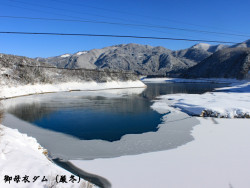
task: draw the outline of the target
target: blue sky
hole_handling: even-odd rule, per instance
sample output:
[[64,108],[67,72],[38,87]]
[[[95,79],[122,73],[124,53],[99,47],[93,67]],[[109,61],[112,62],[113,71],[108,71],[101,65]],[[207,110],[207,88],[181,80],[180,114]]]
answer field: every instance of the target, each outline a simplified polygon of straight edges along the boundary
[[[211,0],[207,1],[199,0],[181,0],[177,1],[157,0],[128,0],[124,1],[112,0],[45,0],[41,1],[23,0],[0,0],[0,16],[13,16],[36,17],[49,18],[87,20],[131,24],[138,24],[180,28],[237,34],[242,34],[247,36],[222,35],[207,33],[200,33],[187,31],[173,30],[164,28],[127,26],[110,24],[101,24],[77,22],[71,22],[36,20],[0,18],[0,31],[50,32],[73,33],[109,34],[124,35],[132,35],[162,37],[166,37],[198,39],[228,41],[237,42],[241,42],[250,38],[250,25],[249,23],[250,13],[249,9],[250,5],[250,0],[233,1],[227,0]],[[174,50],[187,48],[195,44],[196,42],[161,40],[118,38],[88,37],[64,36],[52,36],[12,35],[0,34],[0,53],[22,55],[30,57],[45,57],[54,56],[66,53],[71,53],[125,43],[133,43],[146,44],[154,46],[162,46]]]

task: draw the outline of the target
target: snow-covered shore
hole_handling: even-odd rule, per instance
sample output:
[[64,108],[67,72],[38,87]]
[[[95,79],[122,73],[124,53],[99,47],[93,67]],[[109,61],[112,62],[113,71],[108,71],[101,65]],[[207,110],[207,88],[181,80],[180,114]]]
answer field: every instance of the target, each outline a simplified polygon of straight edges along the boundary
[[42,84],[29,85],[8,87],[4,86],[0,86],[0,99],[3,99],[26,95],[37,94],[52,92],[71,91],[77,90],[82,91],[87,90],[85,91],[96,90],[112,89],[125,88],[129,88],[146,87],[146,85],[144,84],[139,80],[135,81],[112,81],[100,83],[94,82],[72,82],[57,84],[46,84],[40,85]]
[[[166,106],[173,107],[179,109],[192,115],[196,115],[216,117],[227,118],[250,118],[250,82],[243,83],[235,83],[231,85],[231,87],[217,89],[221,92],[209,92],[202,94],[176,94],[160,96],[159,99],[164,102]],[[158,105],[157,102],[153,105]]]
[[130,156],[124,156],[116,158],[104,159],[98,159],[87,161],[78,160],[70,161],[75,165],[89,172],[97,174],[108,179],[114,188],[139,188],[137,187],[150,188],[154,187],[161,188],[169,187],[174,188],[226,188],[232,187],[237,188],[250,188],[249,176],[250,172],[250,154],[249,150],[250,146],[249,137],[250,128],[248,119],[227,119],[203,118],[199,117],[200,124],[194,127],[192,134],[195,140],[175,149]]
[[245,81],[240,81],[236,79],[217,78],[203,78],[193,79],[175,78],[142,78],[141,80],[146,83],[164,83],[168,82],[177,83],[240,83]]
[[[35,139],[24,134],[19,133],[17,129],[11,129],[0,124],[0,180],[0,187],[40,187],[74,187],[91,188],[97,187],[92,184],[88,182],[81,179],[78,184],[78,177],[76,176],[73,178],[77,180],[75,182],[69,181],[72,174],[65,170],[59,167],[50,161],[46,156],[47,151],[39,145]],[[60,178],[65,175],[68,183],[60,183]],[[28,181],[24,181],[25,175]],[[43,178],[47,179],[47,181],[43,181],[42,182]],[[7,179],[7,177],[11,178],[13,179]]]

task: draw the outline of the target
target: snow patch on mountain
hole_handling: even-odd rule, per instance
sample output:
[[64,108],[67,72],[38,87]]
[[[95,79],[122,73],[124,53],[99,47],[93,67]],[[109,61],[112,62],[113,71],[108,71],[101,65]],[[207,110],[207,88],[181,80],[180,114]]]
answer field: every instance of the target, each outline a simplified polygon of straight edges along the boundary
[[71,54],[64,54],[59,57],[65,58],[71,56]]
[[86,51],[80,51],[82,52],[77,52],[76,55],[79,56],[83,54],[86,54],[88,52]]
[[191,48],[197,49],[201,49],[207,51],[208,51],[208,49],[212,46],[209,44],[204,43],[200,43],[195,45]]

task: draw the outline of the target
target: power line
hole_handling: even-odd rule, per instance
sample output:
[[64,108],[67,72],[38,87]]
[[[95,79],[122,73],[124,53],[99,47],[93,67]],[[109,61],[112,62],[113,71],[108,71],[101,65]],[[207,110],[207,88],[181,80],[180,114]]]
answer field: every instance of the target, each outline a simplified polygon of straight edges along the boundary
[[[102,21],[92,20],[82,20],[82,18],[81,17],[71,16],[63,14],[53,13],[52,12],[35,9],[33,9],[25,7],[12,5],[6,4],[2,4],[0,5],[8,6],[12,7],[25,9],[28,10],[35,12],[40,12],[47,13],[60,16],[65,16],[73,18],[77,18],[77,20],[75,19],[64,19],[58,18],[60,19],[54,18],[46,18],[34,17],[16,16],[0,16],[0,18],[4,18],[19,19],[37,20],[55,21],[76,22],[81,22],[99,24],[108,24],[115,25],[128,26],[132,26],[132,28],[136,27],[140,27],[141,26],[130,25],[126,24],[122,24]],[[160,33],[173,34],[173,33],[169,33],[169,32],[152,29],[146,28],[144,26],[144,29]],[[174,35],[176,35],[188,37],[192,37],[192,36],[184,34],[182,34],[174,33]],[[141,29],[143,28],[139,28]]]
[[[110,12],[110,11],[115,12],[121,14],[128,14],[141,17],[146,18],[161,20],[170,21],[170,22],[179,23],[187,25],[202,27],[217,29],[222,29],[222,28],[207,26],[201,25],[190,23],[188,23],[181,21],[169,19],[164,18],[160,17],[153,16],[151,15],[149,16],[138,14],[133,13],[124,11],[120,11],[108,8],[102,8],[94,6],[86,5],[86,3],[72,3],[72,0],[70,3],[66,1],[60,0],[52,0],[50,1],[58,2],[70,5],[85,7],[89,7],[89,8],[102,10]],[[235,31],[230,31],[233,32],[237,32]]]
[[[200,33],[207,33],[214,34],[225,35],[241,37],[250,37],[250,35],[237,34],[231,33],[219,32],[211,31],[201,30],[191,29],[183,28],[173,27],[157,25],[153,25],[147,24],[148,25],[142,24],[134,24],[118,22],[113,22],[101,21],[91,20],[90,22],[101,23],[117,25],[135,26],[140,27],[156,28],[165,29],[173,30],[184,31]],[[49,8],[56,10],[66,10],[72,12],[74,12],[79,14],[83,14],[85,13],[70,10],[66,9],[57,8],[48,6],[40,5],[38,6],[41,6]],[[37,6],[38,4],[24,2],[16,0],[12,0],[15,2],[23,3],[25,4],[29,4],[33,6]],[[95,15],[98,16],[100,17],[100,15]],[[16,5],[15,7],[17,7]],[[101,17],[103,17],[102,15]]]
[[[35,12],[40,12],[47,13],[59,16],[65,16],[73,18],[77,18],[78,20],[74,19],[66,19],[48,18],[36,18],[32,17],[16,16],[0,16],[0,18],[6,18],[21,19],[38,20],[55,21],[76,22],[82,22],[98,24],[110,24],[115,25],[128,26],[137,27],[139,26],[124,24],[126,23],[115,23],[102,21],[92,20],[82,20],[83,19],[81,17],[71,16],[63,14],[53,13],[52,12],[35,9],[27,8],[28,7],[17,6],[13,5],[5,4],[2,3],[1,5],[7,6],[24,9],[29,10]],[[144,29],[149,30],[156,32],[162,33],[173,34],[173,33],[166,32],[152,29],[146,28],[144,26]],[[184,34],[177,34],[178,35],[189,37],[193,37],[185,34]],[[176,33],[174,33],[175,35],[176,35]],[[78,19],[82,19],[80,20]]]
[[83,14],[86,15],[90,15],[102,18],[114,19],[118,20],[116,19],[121,20],[127,21],[129,20],[117,18],[106,16],[96,14],[90,13],[85,13],[81,11],[69,10],[69,9],[54,7],[43,5],[35,3],[30,3],[29,1],[29,3],[17,0],[12,0],[10,1],[15,2],[28,5],[30,6],[34,6],[36,7],[38,6],[51,9],[55,10],[64,11],[75,13],[83,15]]
[[[92,20],[85,20],[67,19],[49,18],[33,17],[15,16],[0,16],[0,18],[4,18],[21,19],[38,20],[56,21],[74,22],[83,22],[88,23],[105,24],[116,25],[129,26],[138,27],[155,28],[162,28],[174,30],[178,30],[185,31],[185,30],[189,31],[206,33],[210,33],[224,35],[238,36],[243,37],[250,37],[250,35],[233,34],[229,33],[212,32],[208,31],[193,30],[189,30],[181,28],[177,28],[162,26],[147,25],[137,24],[133,24],[117,22],[111,22]],[[159,32],[158,30],[157,32]]]
[[[19,19],[36,20],[54,21],[71,22],[89,23],[100,24],[120,25],[123,26],[131,26],[132,28],[139,27],[141,26],[132,25],[128,24],[123,24],[108,22],[92,20],[83,20],[69,19],[51,18],[32,17],[18,16],[0,16],[0,18],[4,18]],[[148,28],[144,28],[144,29],[149,30],[155,32],[169,34],[173,34],[173,33],[171,33],[164,31],[157,30]],[[187,37],[192,37],[192,36],[184,34],[180,34],[174,33],[174,34],[175,35],[179,35]]]
[[54,33],[36,32],[22,32],[4,31],[0,31],[0,34],[14,34],[31,35],[51,35],[68,36],[81,36],[98,37],[106,37],[123,38],[131,38],[144,39],[148,39],[165,40],[171,40],[184,41],[199,42],[203,42],[220,43],[233,44],[237,44],[236,42],[220,41],[207,40],[193,39],[172,38],[168,37],[159,37],[145,36],[141,36],[123,35],[114,35],[98,34],[94,34],[76,33]]

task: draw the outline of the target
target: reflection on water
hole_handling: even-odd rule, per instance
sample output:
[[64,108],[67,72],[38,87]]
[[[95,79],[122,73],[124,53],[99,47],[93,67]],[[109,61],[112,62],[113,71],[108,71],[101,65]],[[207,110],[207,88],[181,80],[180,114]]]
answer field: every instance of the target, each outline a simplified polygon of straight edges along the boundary
[[158,84],[148,84],[147,89],[136,94],[124,93],[116,96],[115,92],[121,91],[117,90],[111,95],[104,94],[101,92],[82,92],[60,93],[22,97],[21,102],[14,101],[20,99],[13,99],[12,105],[9,105],[8,112],[24,120],[32,123],[37,126],[47,129],[71,135],[82,140],[103,139],[101,140],[114,141],[119,140],[123,135],[130,134],[138,134],[146,132],[158,131],[158,126],[161,122],[162,115],[154,111],[150,108],[151,104],[151,100],[160,95],[178,93],[202,93],[211,90],[216,87],[222,86],[221,84],[195,83],[190,84],[184,83],[162,83]]

